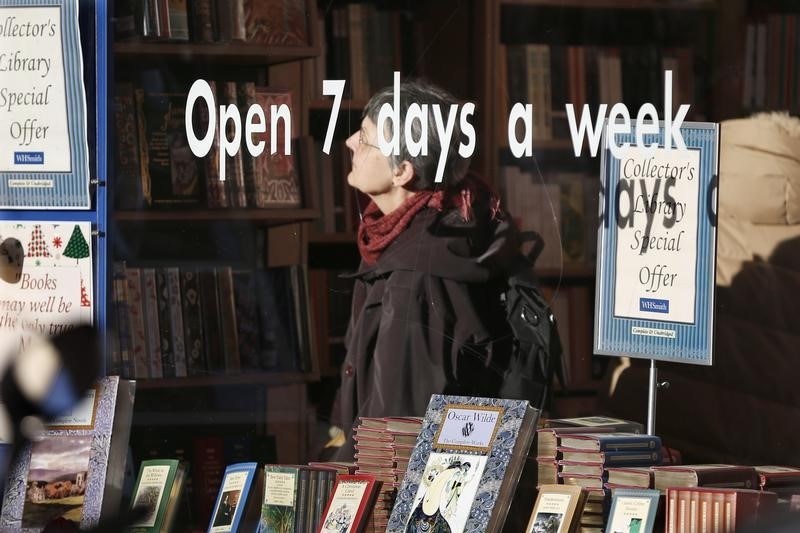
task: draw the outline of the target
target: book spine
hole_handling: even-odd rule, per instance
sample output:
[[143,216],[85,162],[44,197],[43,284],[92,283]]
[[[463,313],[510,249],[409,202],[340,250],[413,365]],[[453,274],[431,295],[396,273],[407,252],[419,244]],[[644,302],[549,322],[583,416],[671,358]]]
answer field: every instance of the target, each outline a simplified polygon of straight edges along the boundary
[[224,350],[224,357],[226,373],[233,374],[241,372],[241,364],[239,350],[239,344],[237,332],[236,317],[232,271],[230,267],[217,268],[218,294],[218,299],[220,306],[220,318],[222,338],[222,343]]
[[163,374],[160,345],[161,341],[158,314],[158,299],[155,272],[154,268],[146,268],[142,270],[142,279],[144,314],[146,331],[149,371],[149,377],[154,378],[162,378]]
[[203,330],[203,318],[197,269],[185,269],[180,271],[181,306],[182,306],[184,329],[184,342],[186,354],[186,360],[187,374],[191,376],[196,375],[206,375],[207,367],[205,356],[205,346]]
[[174,357],[175,373],[176,377],[183,377],[187,376],[185,335],[180,288],[180,273],[178,268],[174,267],[166,268],[167,285],[168,289],[168,305],[170,313],[171,331],[172,336],[171,338]]
[[164,377],[175,377],[175,361],[172,338],[172,329],[170,308],[169,293],[167,282],[166,272],[164,268],[157,268],[155,271],[156,282],[158,318],[162,371]]
[[145,329],[143,295],[141,271],[135,268],[126,268],[125,272],[127,280],[127,284],[129,300],[129,311],[130,329],[132,341],[133,376],[140,379],[149,377],[149,371],[147,341]]
[[217,282],[214,270],[201,270],[199,274],[199,282],[204,332],[206,361],[208,370],[211,374],[224,372],[225,364],[223,352],[219,316],[219,305],[217,295]]

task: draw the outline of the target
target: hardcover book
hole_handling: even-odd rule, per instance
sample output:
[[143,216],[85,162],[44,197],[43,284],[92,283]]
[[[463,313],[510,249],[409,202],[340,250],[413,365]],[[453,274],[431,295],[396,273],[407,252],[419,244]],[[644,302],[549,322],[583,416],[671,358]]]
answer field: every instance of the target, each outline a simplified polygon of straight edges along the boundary
[[237,463],[227,467],[218,493],[211,520],[208,529],[208,533],[241,533],[254,531],[258,524],[260,513],[261,491],[263,491],[263,476],[257,463]]
[[244,0],[245,39],[250,42],[268,45],[278,45],[301,46],[308,45],[308,37],[306,5],[306,0]]
[[563,435],[560,439],[560,443],[561,447],[574,450],[597,451],[654,450],[661,450],[661,441],[659,437],[647,435],[639,435],[627,433],[618,433],[596,434],[586,433],[584,434]]
[[654,477],[654,488],[662,491],[670,487],[686,487],[707,486],[754,489],[759,486],[755,469],[750,466],[743,466],[719,464],[700,464],[696,465],[657,466],[653,467]]
[[130,528],[131,533],[169,533],[174,523],[185,480],[185,469],[179,460],[146,460],[141,463],[131,502],[131,508],[143,507],[147,509],[147,514]]
[[115,515],[119,510],[132,415],[135,383],[113,376],[100,379],[85,399],[69,413],[52,422],[46,429],[41,439],[25,448],[10,469],[0,517],[0,529],[31,532],[42,531],[49,522],[60,517],[78,524],[82,530],[97,525],[101,519]]
[[456,396],[432,395],[427,409],[421,433],[414,448],[389,521],[387,532],[402,532],[430,526],[444,528],[454,532],[468,531],[472,532],[495,531],[502,529],[511,500],[532,442],[539,412],[524,401]]
[[360,533],[367,527],[368,519],[380,487],[380,483],[371,475],[359,474],[355,475],[338,475],[331,497],[323,513],[319,533]]
[[552,484],[541,485],[529,522],[526,529],[526,533],[535,533],[547,531],[553,531],[571,533],[578,531],[580,524],[580,520],[587,494],[581,487]]

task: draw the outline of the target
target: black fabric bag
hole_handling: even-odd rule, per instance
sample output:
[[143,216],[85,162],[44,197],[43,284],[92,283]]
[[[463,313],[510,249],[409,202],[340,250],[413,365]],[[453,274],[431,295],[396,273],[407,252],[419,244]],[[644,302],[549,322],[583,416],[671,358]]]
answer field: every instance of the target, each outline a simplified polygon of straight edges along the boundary
[[508,281],[508,287],[503,295],[508,322],[512,330],[514,339],[510,361],[504,376],[499,395],[503,398],[528,400],[532,406],[542,410],[549,405],[554,375],[558,378],[560,383],[564,384],[564,362],[562,356],[562,348],[556,320],[547,301],[538,288],[539,284],[533,270],[535,262],[544,246],[541,236],[534,232],[526,232],[521,235],[524,241],[533,241],[533,247],[527,255],[520,255],[519,265]]

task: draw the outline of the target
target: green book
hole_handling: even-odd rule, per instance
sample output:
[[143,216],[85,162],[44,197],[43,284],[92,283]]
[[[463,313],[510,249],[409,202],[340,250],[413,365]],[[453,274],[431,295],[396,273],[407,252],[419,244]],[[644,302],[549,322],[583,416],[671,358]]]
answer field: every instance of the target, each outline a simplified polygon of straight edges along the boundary
[[132,508],[141,507],[147,507],[147,513],[142,519],[131,527],[130,531],[136,533],[168,533],[171,529],[176,516],[185,479],[185,468],[178,460],[156,459],[142,461],[140,467],[132,500]]
[[264,489],[264,499],[262,503],[261,516],[259,524],[258,533],[291,533],[295,531],[296,511],[298,500],[297,488],[299,480],[300,469],[296,467],[272,465],[264,466],[265,474]]

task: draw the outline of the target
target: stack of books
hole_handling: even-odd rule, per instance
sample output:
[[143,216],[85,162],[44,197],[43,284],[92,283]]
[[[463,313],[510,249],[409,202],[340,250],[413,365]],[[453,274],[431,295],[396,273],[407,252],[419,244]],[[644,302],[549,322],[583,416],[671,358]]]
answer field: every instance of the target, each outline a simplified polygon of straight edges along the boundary
[[560,466],[559,461],[560,457],[558,449],[560,445],[560,436],[563,435],[583,433],[627,432],[638,434],[643,432],[643,426],[636,422],[602,416],[559,419],[548,419],[543,422],[544,427],[537,430],[537,440],[536,457],[538,473],[537,485],[562,483],[559,477]]
[[382,483],[371,518],[368,522],[367,531],[385,531],[393,507],[397,489],[402,482],[413,449],[422,426],[422,418],[412,417],[398,417],[376,418],[362,417],[354,435],[356,454],[356,474],[369,474]]

